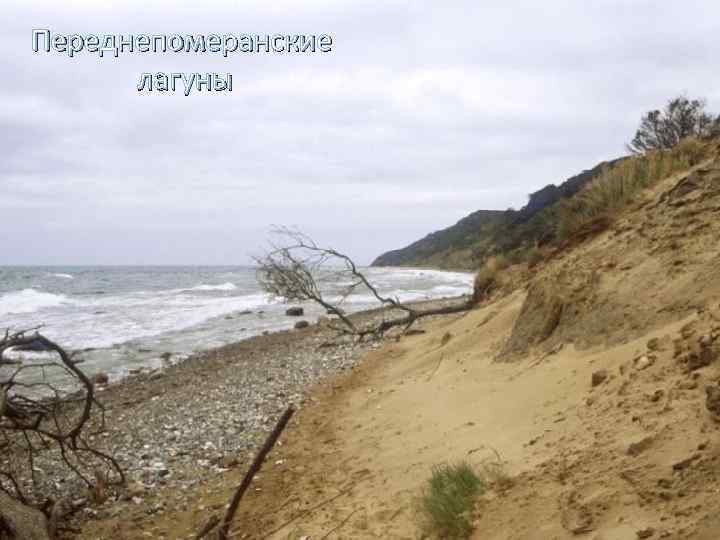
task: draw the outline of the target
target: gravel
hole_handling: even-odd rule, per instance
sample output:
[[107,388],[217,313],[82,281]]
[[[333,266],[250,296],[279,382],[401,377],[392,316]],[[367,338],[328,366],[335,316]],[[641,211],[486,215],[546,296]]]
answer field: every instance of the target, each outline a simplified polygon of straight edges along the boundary
[[[283,331],[256,337],[192,356],[180,363],[158,370],[137,372],[110,386],[97,386],[98,398],[105,408],[106,431],[87,437],[94,446],[113,455],[127,475],[127,486],[113,492],[105,502],[91,502],[92,497],[76,477],[53,466],[50,454],[38,456],[35,467],[55,498],[62,498],[83,509],[74,516],[79,521],[117,516],[132,507],[147,515],[163,512],[166,504],[182,507],[186,502],[182,498],[169,501],[161,495],[166,488],[172,488],[172,493],[186,493],[210,475],[223,474],[233,468],[246,467],[281,414],[291,404],[300,409],[305,402],[307,391],[324,377],[351,369],[369,349],[382,346],[380,342],[358,343],[348,336],[340,337],[323,322],[302,329]],[[380,310],[353,315],[354,318],[377,319],[388,313]]]

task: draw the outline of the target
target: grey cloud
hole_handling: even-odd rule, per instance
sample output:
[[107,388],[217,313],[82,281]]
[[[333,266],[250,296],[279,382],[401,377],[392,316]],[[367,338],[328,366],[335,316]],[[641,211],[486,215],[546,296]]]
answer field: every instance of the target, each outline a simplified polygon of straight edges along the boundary
[[[720,7],[708,0],[679,4],[609,0],[594,2],[411,2],[246,2],[178,3],[130,1],[114,7],[86,1],[60,7],[54,2],[10,1],[0,24],[4,38],[0,64],[9,82],[0,92],[0,210],[6,218],[3,253],[13,253],[7,263],[241,263],[260,246],[269,224],[295,224],[367,261],[379,252],[405,244],[478,208],[503,208],[523,205],[529,192],[620,154],[641,113],[679,92],[708,97],[710,109],[720,110],[720,76],[712,63],[720,44]],[[68,33],[330,32],[335,36],[334,53],[315,56],[291,56],[134,55],[100,59],[94,56],[32,55],[30,30],[41,26]],[[134,89],[141,71],[226,71],[234,74],[235,90],[231,95],[141,95]]]

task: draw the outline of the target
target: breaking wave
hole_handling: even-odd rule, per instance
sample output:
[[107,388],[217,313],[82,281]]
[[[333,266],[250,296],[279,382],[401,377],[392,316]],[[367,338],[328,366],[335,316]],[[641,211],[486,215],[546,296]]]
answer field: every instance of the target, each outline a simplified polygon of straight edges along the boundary
[[29,288],[18,291],[9,292],[0,296],[0,314],[4,315],[8,314],[31,313],[45,308],[56,307],[68,303],[68,299],[65,295],[48,293]]
[[237,286],[231,282],[227,282],[222,284],[216,285],[212,285],[202,284],[191,288],[186,290],[193,291],[229,291],[236,290]]

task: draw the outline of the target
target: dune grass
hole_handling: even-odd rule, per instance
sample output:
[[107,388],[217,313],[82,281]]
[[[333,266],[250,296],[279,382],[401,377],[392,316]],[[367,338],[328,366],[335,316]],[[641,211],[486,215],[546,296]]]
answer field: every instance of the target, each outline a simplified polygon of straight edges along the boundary
[[641,191],[676,172],[687,169],[702,161],[708,148],[698,139],[687,138],[670,150],[649,152],[645,154],[626,158],[612,166],[607,166],[600,175],[586,187],[574,196],[563,201],[560,207],[557,236],[564,241],[581,235],[583,231],[593,229],[600,230],[608,225],[615,214],[638,196]]
[[451,465],[446,464],[434,467],[419,502],[419,509],[424,521],[427,532],[442,538],[449,538],[458,539],[467,538],[472,531],[472,512],[476,498],[485,491],[486,485],[484,481],[466,461]]
[[502,255],[498,255],[489,258],[476,274],[474,280],[473,295],[476,302],[480,302],[489,296],[498,285],[498,276],[501,271],[508,267],[509,263],[506,257]]

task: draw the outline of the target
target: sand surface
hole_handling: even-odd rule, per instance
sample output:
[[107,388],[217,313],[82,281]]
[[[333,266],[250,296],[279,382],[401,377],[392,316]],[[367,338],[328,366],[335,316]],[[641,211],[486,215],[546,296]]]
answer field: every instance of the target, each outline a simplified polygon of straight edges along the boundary
[[[424,535],[415,504],[433,465],[467,459],[480,470],[502,471],[475,506],[473,538],[487,540],[687,538],[710,540],[720,538],[720,314],[720,163],[714,161],[660,183],[609,230],[592,240],[559,252],[471,312],[421,322],[422,333],[390,338],[361,354],[348,370],[329,374],[304,394],[300,409],[244,499],[232,527],[233,539],[414,539]],[[212,515],[220,515],[244,472],[243,466],[204,478],[189,491],[168,487],[148,496],[167,501],[161,511],[141,514],[130,505],[115,515],[85,523],[82,538],[191,538]]]

